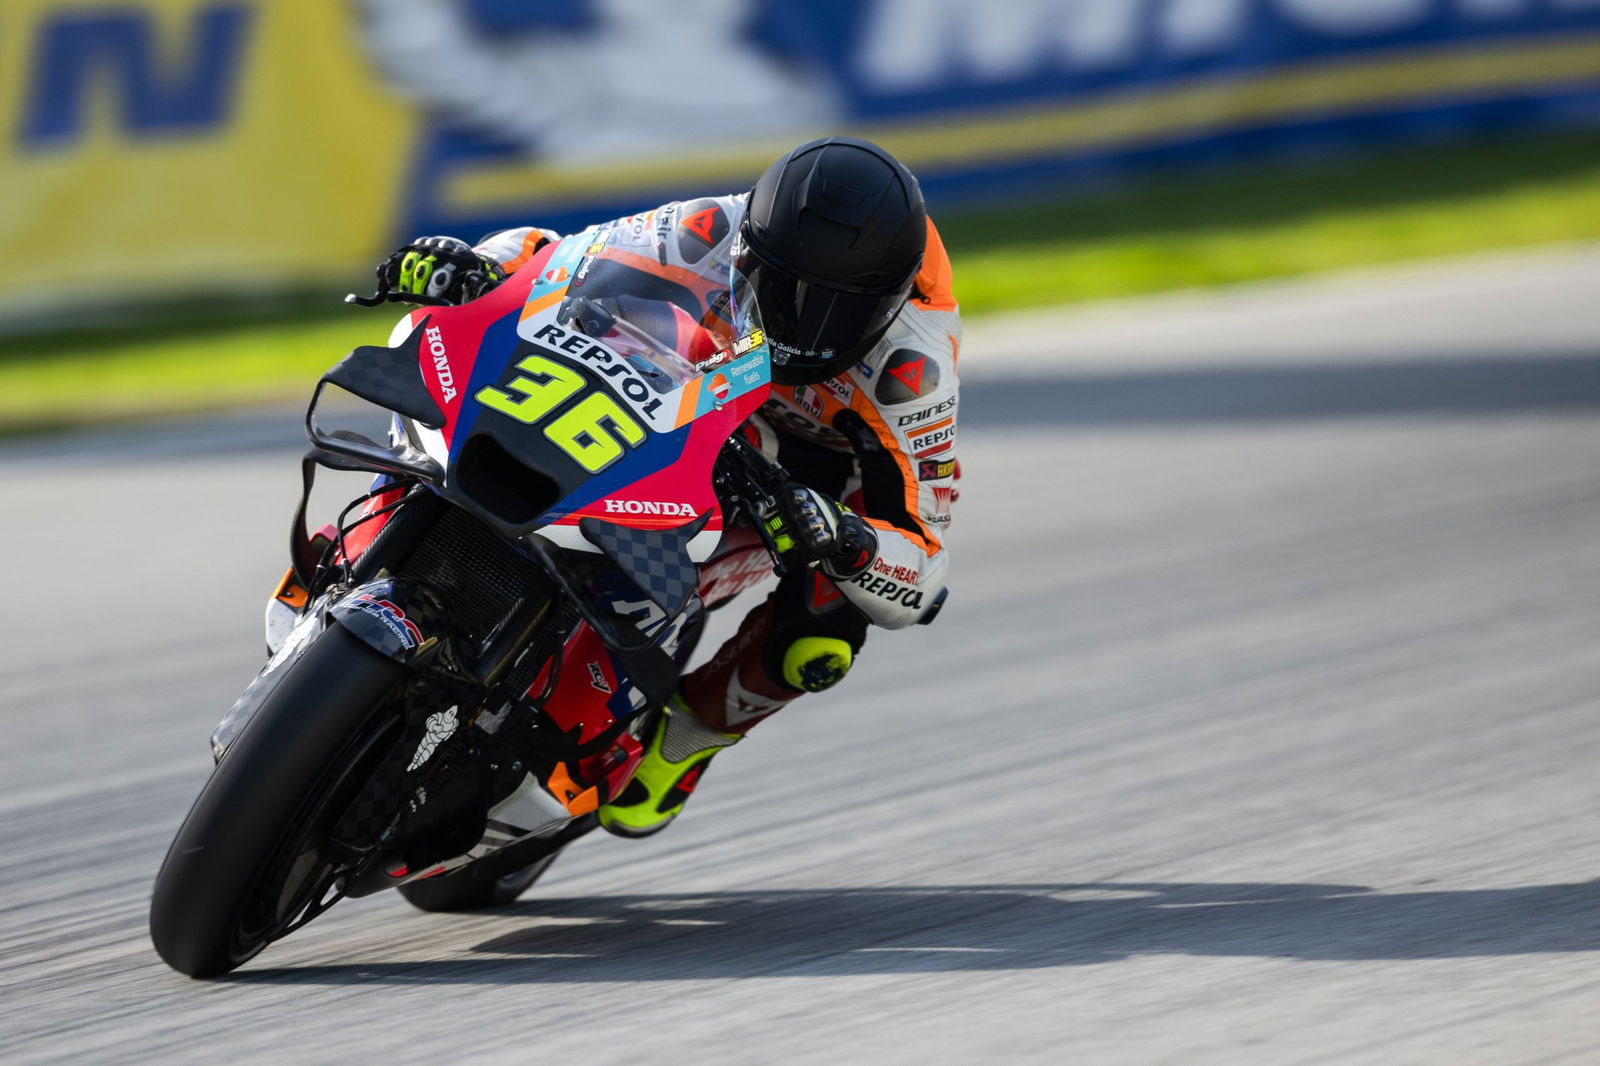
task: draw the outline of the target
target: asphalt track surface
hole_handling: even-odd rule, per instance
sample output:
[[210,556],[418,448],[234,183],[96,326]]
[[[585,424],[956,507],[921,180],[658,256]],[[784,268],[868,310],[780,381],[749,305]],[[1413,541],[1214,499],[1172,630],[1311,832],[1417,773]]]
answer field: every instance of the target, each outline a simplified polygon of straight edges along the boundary
[[[1191,324],[1178,340],[1148,342],[1149,312],[1031,320],[1015,327],[1015,360],[968,338],[952,602],[936,627],[873,636],[861,665],[836,695],[796,705],[721,758],[681,823],[649,842],[585,838],[516,907],[475,917],[422,915],[393,895],[345,903],[226,980],[195,983],[164,968],[144,929],[150,884],[172,834],[209,770],[206,734],[260,662],[259,605],[280,571],[300,440],[292,412],[8,445],[0,455],[7,574],[0,679],[0,1062],[587,1062],[1588,1063],[1600,1058],[1600,354],[1596,255],[1504,266],[1393,316],[1392,346],[1364,334],[1372,315],[1345,311],[1346,333],[1317,324],[1333,289],[1262,290],[1244,304],[1146,305]],[[1485,299],[1517,291],[1531,269],[1568,297],[1559,310],[1500,301],[1506,344],[1485,343]],[[1427,273],[1368,285],[1370,308],[1438,280]],[[1027,362],[1025,349],[1060,355],[1066,325],[1091,339],[1068,357]]]

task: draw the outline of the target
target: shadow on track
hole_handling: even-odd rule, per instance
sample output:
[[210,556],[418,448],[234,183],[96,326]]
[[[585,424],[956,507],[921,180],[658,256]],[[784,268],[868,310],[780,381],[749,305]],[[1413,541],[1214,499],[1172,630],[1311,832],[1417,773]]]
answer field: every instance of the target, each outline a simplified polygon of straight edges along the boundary
[[472,959],[245,970],[231,980],[269,983],[528,984],[1024,970],[1108,962],[1148,954],[1347,960],[1437,959],[1556,952],[1600,951],[1600,886],[1600,881],[1494,890],[1382,893],[1344,885],[1131,883],[965,886],[636,895],[525,901],[497,913],[525,921],[522,928],[476,945]]

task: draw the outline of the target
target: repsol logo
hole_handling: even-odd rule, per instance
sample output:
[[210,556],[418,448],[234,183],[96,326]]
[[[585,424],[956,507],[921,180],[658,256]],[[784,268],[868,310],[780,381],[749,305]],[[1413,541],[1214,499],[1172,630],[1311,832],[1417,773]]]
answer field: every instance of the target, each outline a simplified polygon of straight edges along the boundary
[[605,513],[613,513],[635,515],[661,515],[687,517],[696,517],[692,507],[686,503],[667,501],[618,500],[608,499],[605,503]]
[[920,435],[912,436],[909,442],[920,458],[922,453],[940,445],[946,445],[954,439],[955,429],[954,425],[947,425],[940,428],[925,431]]
[[867,571],[853,579],[851,583],[889,603],[899,603],[912,610],[921,609],[923,602],[923,593],[912,585],[899,583]]
[[439,382],[444,400],[449,401],[454,399],[458,393],[453,386],[453,375],[448,363],[441,332],[437,327],[430,327],[424,332],[433,360],[436,375]]
[[663,404],[632,366],[605,347],[592,341],[584,334],[567,330],[553,324],[544,324],[535,333],[533,339],[546,342],[557,353],[574,356],[592,365],[595,372],[611,380],[612,384],[647,418],[653,416]]

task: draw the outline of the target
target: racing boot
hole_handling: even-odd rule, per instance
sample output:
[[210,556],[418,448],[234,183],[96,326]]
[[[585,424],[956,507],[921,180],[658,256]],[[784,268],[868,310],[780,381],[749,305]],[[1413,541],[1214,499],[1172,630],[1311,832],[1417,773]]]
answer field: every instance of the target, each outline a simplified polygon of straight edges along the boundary
[[[777,593],[749,613],[740,628],[710,660],[682,678],[682,687],[662,713],[649,740],[638,772],[619,797],[597,812],[602,826],[617,836],[642,837],[661,830],[679,814],[715,753],[741,739],[750,729],[806,693],[824,691],[842,680],[852,664],[855,645],[836,636],[810,635],[772,640]],[[814,603],[805,617],[818,613]]]
[[700,721],[679,696],[674,695],[659,717],[645,748],[644,756],[633,779],[617,798],[597,811],[601,826],[614,835],[632,838],[646,837],[666,828],[682,810],[715,753],[739,741],[740,736],[717,732]]

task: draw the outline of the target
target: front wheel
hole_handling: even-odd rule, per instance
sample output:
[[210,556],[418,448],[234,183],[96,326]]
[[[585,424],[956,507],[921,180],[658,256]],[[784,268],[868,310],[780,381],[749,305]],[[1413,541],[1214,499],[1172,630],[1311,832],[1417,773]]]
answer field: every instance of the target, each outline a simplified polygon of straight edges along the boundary
[[402,721],[385,707],[409,675],[408,669],[373,650],[340,625],[330,625],[291,665],[214,770],[173,841],[155,883],[150,912],[150,934],[160,956],[176,970],[193,977],[217,976],[240,966],[307,913],[314,913],[336,869],[324,846],[325,833],[395,738]]

